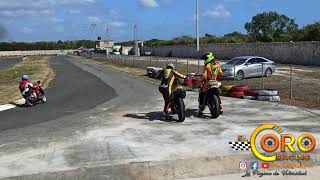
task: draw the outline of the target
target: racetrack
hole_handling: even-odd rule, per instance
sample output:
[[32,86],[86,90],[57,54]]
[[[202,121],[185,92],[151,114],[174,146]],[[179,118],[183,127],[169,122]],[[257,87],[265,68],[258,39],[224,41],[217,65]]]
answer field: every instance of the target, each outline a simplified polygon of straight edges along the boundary
[[39,104],[31,108],[23,107],[19,107],[5,111],[0,112],[1,121],[0,122],[0,131],[10,129],[21,128],[26,126],[56,119],[68,115],[90,109],[116,96],[115,91],[109,86],[95,76],[80,69],[62,57],[55,57],[51,62],[56,75],[55,79],[50,84],[47,90],[45,90],[48,101],[46,104]]
[[[180,179],[200,176],[239,173],[239,161],[250,161],[253,155],[249,152],[233,151],[227,142],[236,140],[238,135],[250,136],[253,130],[262,124],[272,123],[280,126],[287,132],[295,135],[310,131],[319,141],[319,116],[297,108],[276,104],[223,97],[224,115],[215,120],[208,117],[208,109],[204,117],[197,117],[197,92],[187,92],[186,103],[187,117],[185,122],[165,121],[161,118],[163,100],[157,89],[157,85],[140,78],[132,76],[102,67],[89,61],[73,57],[60,57],[52,62],[57,75],[62,74],[64,78],[66,71],[74,70],[71,76],[75,76],[72,81],[63,80],[68,83],[67,87],[72,89],[78,82],[78,73],[83,73],[90,78],[94,74],[93,81],[101,82],[113,88],[117,95],[109,100],[90,108],[85,108],[81,111],[63,114],[56,118],[52,116],[51,120],[42,121],[46,114],[36,117],[39,122],[26,124],[17,129],[17,127],[0,131],[0,177],[25,176],[11,179],[135,179],[142,179],[141,175],[146,175],[147,179],[151,177],[166,177],[162,179]],[[31,111],[38,109],[37,113],[51,103],[50,91],[58,85],[53,80],[48,90],[48,104],[36,106]],[[61,102],[71,103],[75,92],[70,92],[67,100],[60,98]],[[15,112],[25,110],[21,108],[9,111],[13,117]],[[56,106],[50,109],[56,112],[61,104],[57,102]],[[55,91],[62,92],[61,88],[56,88]],[[90,83],[82,80],[82,85]],[[88,93],[80,95],[92,97]],[[60,113],[65,113],[63,107]],[[86,99],[79,104],[90,100]],[[318,161],[315,165],[320,165]],[[29,116],[28,112],[25,116]]]

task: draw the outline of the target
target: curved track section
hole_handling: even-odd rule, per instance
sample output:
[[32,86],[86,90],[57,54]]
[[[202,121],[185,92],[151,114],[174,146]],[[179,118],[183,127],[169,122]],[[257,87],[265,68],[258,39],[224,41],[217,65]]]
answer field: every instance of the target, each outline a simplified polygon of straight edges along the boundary
[[64,57],[60,56],[61,57],[55,57],[51,62],[56,75],[55,79],[50,83],[49,88],[46,89],[46,95],[49,101],[45,104],[39,104],[32,108],[20,107],[0,112],[0,132],[9,129],[21,128],[27,126],[39,123],[56,119],[68,115],[87,110],[107,101],[116,96],[115,92],[112,88],[95,76],[77,67],[71,63]]

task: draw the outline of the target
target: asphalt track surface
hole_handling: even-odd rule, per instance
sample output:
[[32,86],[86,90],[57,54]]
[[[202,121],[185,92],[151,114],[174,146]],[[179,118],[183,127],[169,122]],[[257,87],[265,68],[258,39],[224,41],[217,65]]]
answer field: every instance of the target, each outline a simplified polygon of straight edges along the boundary
[[38,104],[35,106],[30,108],[26,107],[18,107],[5,111],[0,112],[0,132],[6,130],[20,128],[35,124],[53,120],[68,115],[73,114],[87,110],[107,101],[116,96],[115,92],[112,88],[95,76],[77,67],[63,57],[56,57],[51,60],[51,63],[56,75],[54,80],[50,82],[49,87],[45,90],[48,101],[44,104]]
[[3,70],[12,66],[20,62],[21,62],[21,58],[0,58],[0,70]]

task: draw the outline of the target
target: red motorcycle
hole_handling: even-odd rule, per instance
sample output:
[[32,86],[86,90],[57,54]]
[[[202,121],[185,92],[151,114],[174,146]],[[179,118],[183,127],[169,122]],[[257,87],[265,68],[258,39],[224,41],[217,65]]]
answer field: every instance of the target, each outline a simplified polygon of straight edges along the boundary
[[26,101],[26,105],[29,107],[35,106],[34,105],[34,104],[41,101],[42,103],[46,103],[47,99],[45,95],[44,90],[42,89],[40,81],[36,81],[38,82],[34,84],[33,87],[29,86],[29,91],[25,93],[24,97]]

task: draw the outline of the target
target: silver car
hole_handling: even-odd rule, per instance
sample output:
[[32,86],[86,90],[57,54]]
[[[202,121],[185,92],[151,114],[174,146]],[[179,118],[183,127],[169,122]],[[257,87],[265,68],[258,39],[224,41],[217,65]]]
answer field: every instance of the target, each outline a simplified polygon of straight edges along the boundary
[[252,77],[260,77],[263,75],[267,77],[270,77],[275,71],[275,67],[274,62],[265,58],[256,56],[240,56],[242,57],[237,57],[232,59],[228,62],[225,64],[221,66],[225,77],[235,78],[237,80],[242,80],[243,78]]

